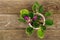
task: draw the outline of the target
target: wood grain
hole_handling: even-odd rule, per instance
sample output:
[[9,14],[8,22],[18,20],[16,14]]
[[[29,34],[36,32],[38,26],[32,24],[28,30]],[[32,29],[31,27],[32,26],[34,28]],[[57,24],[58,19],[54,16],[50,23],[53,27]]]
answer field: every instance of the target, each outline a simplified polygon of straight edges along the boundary
[[[8,29],[12,30],[10,29],[19,29],[23,28],[23,29],[28,27],[28,24],[26,23],[20,22],[18,21],[19,17],[19,15],[13,14],[0,14],[0,30]],[[56,14],[52,14],[52,16],[48,18],[52,18],[50,19],[54,20],[54,26],[53,24],[50,28],[50,26],[46,28],[49,30],[53,30],[58,29],[59,31],[60,27],[60,14],[58,13],[59,14],[54,13]],[[57,17],[57,15],[58,15],[58,16]]]
[[[33,35],[31,35],[30,37],[26,35],[25,31],[24,30],[0,30],[0,33],[1,35],[0,35],[0,38],[1,40],[41,40],[41,39],[38,38],[36,34],[36,31],[33,33]],[[59,31],[56,31],[56,30],[51,30],[49,31],[48,29],[45,36],[45,38],[42,39],[42,40],[59,40],[60,39],[60,36],[58,34],[59,34],[59,32],[60,30]],[[49,32],[49,33],[48,33]],[[57,36],[58,35],[58,36]]]
[[3,30],[6,29],[13,29],[26,28],[27,26],[28,25],[17,20],[19,19],[18,15],[14,14],[0,14],[0,30],[3,29]]
[[[0,0],[0,40],[60,40],[60,0]],[[50,18],[54,20],[54,25],[49,27],[47,27],[47,30],[45,34],[46,34],[44,38],[43,39],[39,39],[36,34],[36,33],[35,31],[31,37],[30,35],[30,37],[26,35],[25,30],[25,29],[28,25],[24,23],[18,21],[19,15],[19,11],[22,9],[26,8],[30,10],[31,11],[33,10],[31,8],[32,6],[35,1],[37,1],[44,6],[45,10],[47,11],[48,10],[52,12],[52,16],[48,18]]]
[[[36,0],[0,0],[0,13],[19,13],[20,10],[24,8],[26,8],[30,10],[31,10],[31,8],[33,4]],[[48,8],[51,9],[56,10],[56,9],[60,9],[59,6],[60,8],[60,1],[58,0],[37,0],[40,4],[44,5],[48,10]],[[56,7],[57,5],[57,8]],[[49,8],[49,7],[50,7],[51,8]]]

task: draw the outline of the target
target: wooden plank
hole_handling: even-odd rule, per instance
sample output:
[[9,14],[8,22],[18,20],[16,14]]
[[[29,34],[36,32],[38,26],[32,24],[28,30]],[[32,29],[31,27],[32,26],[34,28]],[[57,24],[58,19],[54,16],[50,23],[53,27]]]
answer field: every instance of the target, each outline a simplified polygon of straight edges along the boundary
[[[0,40],[40,40],[37,36],[36,34],[36,30],[33,34],[33,35],[30,36],[30,37],[26,35],[25,31],[23,30],[0,30],[0,35],[1,33],[0,38]],[[60,33],[60,32],[56,33],[58,32],[57,31],[59,31],[60,31],[60,30],[59,30],[55,31],[57,30],[47,30],[47,32],[45,33],[47,33],[43,39],[42,40],[59,40],[60,39],[60,35],[57,34],[59,33]]]
[[[26,23],[20,22],[18,21],[19,15],[15,14],[0,14],[0,30],[3,29],[3,30],[6,29],[18,29],[23,28],[23,29],[27,27],[29,25]],[[60,14],[54,14],[50,17],[49,18],[53,19],[54,23],[55,24],[46,28],[49,30],[53,30],[57,29],[60,30]],[[58,16],[57,17],[57,15],[58,15]]]
[[[24,8],[26,8],[30,10],[31,10],[31,8],[32,4],[36,1],[34,0],[0,0],[0,40],[41,40],[41,39],[39,39],[36,34],[36,31],[34,32],[32,36],[28,37],[30,36],[27,36],[25,32],[25,29],[27,26],[28,25],[21,22],[19,24],[18,20],[19,16],[19,11]],[[43,7],[47,10],[49,10],[53,12],[53,16],[52,14],[51,19],[55,20],[54,21],[54,25],[50,27],[47,27],[47,30],[45,34],[46,34],[44,39],[42,39],[43,40],[60,40],[60,0],[36,0],[43,5],[45,6]],[[8,30],[7,31],[7,29],[8,29]],[[23,29],[24,29],[24,30],[23,31]]]
[[[34,0],[0,0],[0,13],[19,13],[20,10],[24,8],[26,8],[30,10],[31,10],[31,8],[32,4],[36,1]],[[49,10],[55,10],[60,9],[60,1],[58,0],[36,0],[43,5]],[[57,7],[56,8],[56,6],[57,6]]]
[[15,29],[19,28],[17,29],[22,28],[26,28],[27,25],[18,21],[18,15],[14,14],[0,14],[0,29]]
[[[24,0],[26,1],[22,0],[11,0],[13,1],[9,0],[3,0],[5,1],[0,1],[0,13],[19,13],[20,9],[25,8],[30,9],[31,6],[33,2],[33,0]],[[3,10],[3,11],[2,12],[2,10]]]

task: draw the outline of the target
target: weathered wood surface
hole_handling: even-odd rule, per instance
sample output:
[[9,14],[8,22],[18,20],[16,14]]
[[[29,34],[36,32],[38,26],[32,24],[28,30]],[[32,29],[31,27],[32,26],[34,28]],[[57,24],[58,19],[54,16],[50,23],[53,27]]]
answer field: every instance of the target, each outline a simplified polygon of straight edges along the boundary
[[36,34],[36,32],[34,32],[32,36],[29,37],[26,35],[24,30],[0,30],[0,35],[1,33],[0,38],[0,40],[60,40],[60,35],[59,37],[60,32],[59,34],[60,30],[59,31],[53,30],[47,30],[46,33],[48,35],[45,35],[45,38],[41,39],[38,38]]
[[[24,8],[31,9],[32,4],[36,1],[34,0],[0,0],[0,13],[19,13],[20,9]],[[59,8],[60,10],[59,6],[60,8],[60,0],[37,0],[38,2],[45,5],[50,5],[48,6],[53,7],[51,8],[56,10],[56,5],[58,10]]]
[[45,10],[49,10],[52,11],[53,14],[52,15],[50,18],[54,20],[54,25],[51,27],[47,27],[47,29],[46,34],[44,39],[40,39],[37,37],[35,31],[34,34],[30,37],[28,37],[25,33],[25,31],[24,31],[27,26],[28,25],[21,22],[18,22],[19,15],[19,11],[24,8],[26,8],[30,10],[31,10],[31,7],[32,5],[36,0],[0,0],[0,40],[60,40],[60,0],[37,0],[37,1],[44,6]]

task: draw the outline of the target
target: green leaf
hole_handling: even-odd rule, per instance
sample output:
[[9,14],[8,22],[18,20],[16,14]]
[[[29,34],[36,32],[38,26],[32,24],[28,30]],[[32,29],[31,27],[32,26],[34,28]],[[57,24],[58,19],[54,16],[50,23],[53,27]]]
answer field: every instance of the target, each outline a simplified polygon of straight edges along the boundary
[[38,20],[32,22],[33,27],[38,28],[39,26]]
[[40,20],[41,16],[39,14],[37,17],[37,20]]
[[23,9],[21,10],[20,11],[20,16],[24,16],[29,15],[29,11],[27,9]]
[[41,26],[41,28],[44,32],[46,29],[46,27],[45,26]]
[[35,11],[37,10],[35,9],[38,9],[40,5],[38,2],[35,2],[32,7],[32,10]]
[[44,31],[41,30],[43,29],[39,29],[37,32],[37,36],[42,39],[43,37],[44,39]]
[[21,22],[27,22],[24,20],[25,19],[21,17],[17,20]]
[[53,20],[49,19],[46,19],[45,24],[48,25],[53,25]]
[[33,32],[34,31],[33,28],[31,28],[30,26],[26,28],[26,34],[31,35]]
[[51,13],[49,11],[45,13],[45,16],[51,16]]
[[43,13],[44,9],[42,5],[41,5],[38,10],[39,13]]
[[34,15],[34,13],[32,12],[30,12],[29,15],[30,18],[32,19]]

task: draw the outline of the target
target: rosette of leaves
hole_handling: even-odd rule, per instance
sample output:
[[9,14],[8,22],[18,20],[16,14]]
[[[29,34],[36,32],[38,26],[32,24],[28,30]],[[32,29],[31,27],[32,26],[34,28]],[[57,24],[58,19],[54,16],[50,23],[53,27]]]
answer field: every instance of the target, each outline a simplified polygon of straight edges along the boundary
[[[32,26],[36,28],[40,28],[37,30],[37,36],[40,38],[44,38],[45,31],[46,29],[46,25],[50,26],[53,25],[53,20],[47,18],[45,22],[45,25],[41,25],[44,24],[40,22],[41,16],[37,15],[34,15],[34,12],[36,13],[36,12],[43,13],[45,14],[43,15],[46,17],[47,17],[51,16],[51,12],[48,11],[44,13],[44,9],[43,6],[44,5],[42,5],[37,2],[35,2],[32,7],[32,10],[33,12],[29,11],[30,10],[24,9],[20,10],[20,16],[19,21],[22,22],[31,23]],[[28,26],[26,29],[26,34],[31,35],[33,34],[31,33],[33,33],[35,29],[31,28],[33,27]]]

